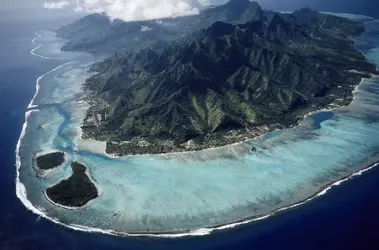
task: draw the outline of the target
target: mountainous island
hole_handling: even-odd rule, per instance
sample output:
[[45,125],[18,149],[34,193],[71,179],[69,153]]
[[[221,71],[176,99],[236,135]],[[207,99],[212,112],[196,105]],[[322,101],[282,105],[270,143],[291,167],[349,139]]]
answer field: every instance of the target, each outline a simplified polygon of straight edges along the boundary
[[69,40],[62,50],[79,50],[92,52],[105,51],[118,51],[103,62],[94,64],[91,69],[92,76],[84,84],[89,93],[86,99],[91,105],[82,127],[85,137],[107,142],[107,152],[114,155],[150,154],[198,150],[230,144],[253,138],[275,129],[287,128],[298,124],[308,112],[324,108],[345,106],[352,101],[352,92],[362,79],[377,73],[375,65],[369,62],[361,52],[355,48],[351,38],[364,32],[363,24],[343,18],[316,12],[309,9],[302,9],[291,14],[285,14],[262,10],[257,3],[246,0],[232,0],[227,4],[206,10],[195,16],[138,22],[110,21],[105,15],[93,14],[56,31],[58,35]]
[[146,48],[157,42],[169,42],[184,36],[194,31],[209,27],[215,22],[220,21],[230,23],[244,23],[262,18],[263,12],[257,3],[246,0],[233,0],[224,5],[204,10],[198,15],[173,18],[168,18],[157,20],[126,22],[117,19],[112,21],[106,14],[95,14],[89,15],[73,23],[56,30],[57,35],[70,41],[63,46],[62,50],[67,51],[81,51],[94,52],[115,51]]

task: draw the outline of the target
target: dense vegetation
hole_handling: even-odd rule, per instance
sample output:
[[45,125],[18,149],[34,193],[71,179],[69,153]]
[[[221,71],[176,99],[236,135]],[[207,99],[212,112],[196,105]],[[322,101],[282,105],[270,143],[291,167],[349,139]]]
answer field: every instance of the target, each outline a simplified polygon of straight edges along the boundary
[[86,167],[81,164],[76,162],[72,162],[71,165],[72,174],[67,180],[63,180],[55,186],[47,188],[46,191],[46,195],[54,202],[60,205],[71,207],[81,207],[91,200],[98,197],[98,192],[96,187],[90,180],[86,174]]
[[54,152],[49,154],[43,155],[36,157],[36,164],[38,169],[43,170],[47,170],[55,168],[61,165],[65,160],[65,154],[62,152]]
[[244,23],[250,20],[256,20],[260,19],[262,15],[262,11],[257,3],[246,0],[231,0],[228,4],[205,10],[198,15],[147,21],[124,22],[116,19],[112,21],[104,14],[93,14],[74,22],[55,31],[61,37],[70,40],[62,49],[69,50],[97,52],[102,51],[114,51],[132,49],[139,49],[149,47],[158,40],[163,41],[171,41],[191,32],[209,27],[216,21],[222,21],[230,23]]
[[178,25],[192,31],[199,27],[208,27],[190,33],[170,43],[158,39],[147,47],[117,53],[105,61],[94,65],[91,70],[96,74],[86,82],[86,87],[93,93],[91,100],[93,105],[85,122],[84,129],[86,136],[108,141],[108,152],[120,154],[141,153],[154,153],[198,149],[226,144],[252,137],[274,128],[288,127],[296,123],[308,111],[326,107],[331,104],[340,106],[348,104],[352,99],[352,91],[362,77],[370,77],[370,73],[376,73],[376,67],[367,61],[363,54],[354,47],[349,37],[361,34],[364,30],[363,25],[347,19],[319,13],[308,9],[303,9],[290,14],[282,14],[261,10],[258,4],[243,0],[233,0],[227,4],[204,12],[195,21]]

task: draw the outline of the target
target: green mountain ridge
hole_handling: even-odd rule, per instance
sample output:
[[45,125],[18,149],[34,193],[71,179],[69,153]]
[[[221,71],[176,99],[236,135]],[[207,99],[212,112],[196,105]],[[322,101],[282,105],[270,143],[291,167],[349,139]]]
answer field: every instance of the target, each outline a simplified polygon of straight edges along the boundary
[[[231,23],[244,23],[251,20],[257,20],[262,17],[263,11],[257,3],[246,0],[232,0],[227,4],[204,10],[198,15],[173,18],[167,18],[156,20],[125,22],[117,19],[112,21],[106,14],[92,14],[81,19],[73,23],[56,30],[57,35],[68,40],[61,50],[68,51],[81,51],[96,52],[126,50],[134,49],[133,50],[149,47],[158,40],[167,41],[172,41],[194,31],[209,27],[216,21],[221,21]],[[148,27],[148,30],[142,30],[142,27]]]
[[[367,61],[363,54],[354,47],[352,42],[348,37],[361,34],[364,30],[363,25],[343,18],[321,14],[305,8],[290,15],[261,11],[247,22],[242,24],[215,22],[208,28],[193,32],[171,43],[159,43],[144,49],[117,53],[105,61],[94,65],[91,70],[96,74],[86,82],[86,88],[94,94],[91,98],[94,104],[85,122],[83,129],[87,136],[108,141],[107,152],[116,154],[155,153],[201,149],[231,143],[255,136],[272,129],[292,126],[298,122],[307,112],[332,105],[346,106],[352,99],[352,91],[362,77],[370,77],[370,73],[376,73],[376,67]],[[246,3],[247,9],[252,3],[236,0],[238,4]],[[97,114],[101,114],[101,119],[93,119]]]

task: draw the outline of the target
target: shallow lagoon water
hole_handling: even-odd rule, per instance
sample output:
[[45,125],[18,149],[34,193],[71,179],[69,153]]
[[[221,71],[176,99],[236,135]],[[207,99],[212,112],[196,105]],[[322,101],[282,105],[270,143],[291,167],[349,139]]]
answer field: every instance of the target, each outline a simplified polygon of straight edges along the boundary
[[[279,208],[299,202],[317,193],[328,185],[377,161],[376,153],[379,145],[379,105],[379,81],[375,79],[366,80],[356,91],[354,102],[347,107],[331,112],[315,114],[305,119],[301,125],[293,129],[273,132],[252,141],[218,149],[213,149],[197,152],[156,156],[138,156],[118,158],[110,158],[94,149],[79,150],[78,146],[80,134],[78,128],[88,106],[79,100],[82,93],[81,86],[86,77],[89,64],[99,59],[83,53],[66,53],[57,51],[61,42],[48,32],[41,32],[35,43],[44,45],[34,52],[46,58],[63,58],[62,63],[70,62],[40,79],[40,89],[32,104],[37,111],[30,113],[27,129],[20,148],[21,165],[19,170],[20,180],[25,186],[28,200],[39,210],[65,224],[83,225],[88,227],[112,230],[116,232],[143,233],[179,232],[228,224],[250,218],[264,216]],[[44,190],[70,175],[68,163],[74,159],[88,165],[88,174],[99,190],[101,196],[87,204],[84,208],[74,211],[54,206],[46,200],[43,194]],[[48,152],[55,149],[65,151],[69,157],[65,163],[54,172],[42,179],[37,178],[31,163],[33,155],[38,152]],[[365,53],[372,60],[379,64],[379,56],[378,49],[371,46],[376,43],[371,38],[369,47],[363,35],[357,42],[358,46],[365,44]],[[252,146],[257,147],[258,153],[249,152]],[[370,21],[367,26],[375,29],[374,21]],[[43,124],[43,129],[36,129]]]

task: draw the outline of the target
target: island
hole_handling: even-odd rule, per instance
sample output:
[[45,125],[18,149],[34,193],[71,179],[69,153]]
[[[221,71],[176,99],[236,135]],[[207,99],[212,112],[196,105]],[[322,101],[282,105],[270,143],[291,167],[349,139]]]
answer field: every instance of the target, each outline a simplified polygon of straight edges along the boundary
[[[255,3],[242,0],[233,0],[228,3],[205,11],[195,17],[183,17],[188,23],[180,23],[180,18],[144,21],[153,30],[132,28],[138,24],[106,19],[106,15],[99,15],[106,21],[103,28],[89,16],[67,27],[74,40],[55,39],[52,31],[42,31],[36,34],[48,46],[40,50],[46,58],[76,58],[77,62],[69,67],[58,67],[46,80],[52,84],[40,84],[37,98],[45,103],[29,110],[40,110],[26,119],[16,151],[16,194],[28,209],[47,219],[74,229],[128,236],[153,236],[172,237],[207,234],[269,217],[301,205],[334,190],[342,183],[373,169],[379,160],[377,152],[379,123],[378,102],[379,97],[377,72],[379,43],[374,39],[378,27],[375,21],[360,22],[304,9],[285,14],[264,10]],[[59,151],[64,151],[65,161],[58,168],[43,172],[45,178],[33,175],[37,156]],[[162,39],[155,36],[153,22],[163,29],[173,27],[163,22],[178,21],[177,27],[188,27],[171,35],[176,39]],[[64,42],[77,45],[66,49],[90,51],[100,49],[104,54],[68,53],[49,49],[63,46]],[[49,121],[49,130],[41,129],[36,133],[35,127]],[[140,38],[138,46],[131,46],[134,34]],[[132,34],[121,31],[130,25]],[[105,54],[108,59],[99,61]]]
[[53,169],[59,166],[64,163],[65,159],[65,155],[64,152],[55,152],[51,153],[42,155],[36,155],[35,158],[35,164],[37,169],[40,170],[44,171]]
[[58,183],[57,185],[47,188],[45,192],[47,198],[54,203],[61,206],[68,208],[79,208],[83,206],[92,200],[98,197],[99,195],[98,191],[95,185],[94,185],[86,174],[86,166],[80,163],[76,162],[72,162],[71,165],[72,174],[69,178]]
[[116,54],[105,61],[95,64],[92,68],[93,76],[86,81],[85,88],[90,91],[89,101],[92,106],[89,110],[83,125],[84,137],[103,141],[107,141],[107,153],[118,155],[151,154],[200,150],[239,142],[259,136],[273,130],[287,128],[298,124],[307,113],[321,109],[345,106],[353,100],[352,92],[362,79],[377,73],[375,65],[371,64],[360,51],[356,49],[349,37],[361,34],[364,30],[363,25],[343,18],[325,15],[304,8],[290,15],[275,14],[267,20],[250,21],[244,24],[235,24],[216,22],[211,27],[193,33],[164,49],[159,46]]
[[[113,47],[118,51],[109,58],[93,65],[84,87],[87,92],[86,101],[91,105],[82,124],[83,138],[107,142],[106,153],[114,155],[156,154],[200,150],[228,145],[252,139],[274,130],[293,127],[299,124],[308,113],[322,109],[332,109],[348,105],[353,99],[352,92],[362,79],[377,73],[376,67],[355,47],[352,37],[361,35],[365,31],[364,24],[345,18],[322,13],[305,8],[289,14],[278,13],[261,9],[258,3],[247,0],[231,0],[227,4],[206,10],[195,17],[185,17],[183,22],[171,17],[160,22],[170,22],[174,25],[159,25],[152,21],[126,23],[121,21],[109,22],[106,16],[97,14],[89,16],[57,31],[58,35],[70,40],[62,49],[91,51],[101,47],[103,51]],[[129,35],[128,39],[114,35],[126,27]],[[135,27],[150,25],[155,25],[151,32],[141,31]],[[98,37],[98,27],[113,35]],[[131,43],[134,39],[129,39],[135,36],[139,43]]]
[[179,38],[186,34],[211,26],[214,22],[221,21],[229,23],[245,23],[251,20],[257,20],[263,17],[263,12],[258,3],[247,0],[231,0],[226,4],[203,10],[198,15],[186,16],[175,18],[165,18],[158,20],[151,20],[127,22],[118,19],[112,20],[104,13],[97,13],[89,15],[75,22],[55,30],[56,34],[60,37],[69,40],[62,48],[62,51],[84,51],[93,53],[129,50],[135,50],[150,47],[158,41],[162,44],[166,44]]

